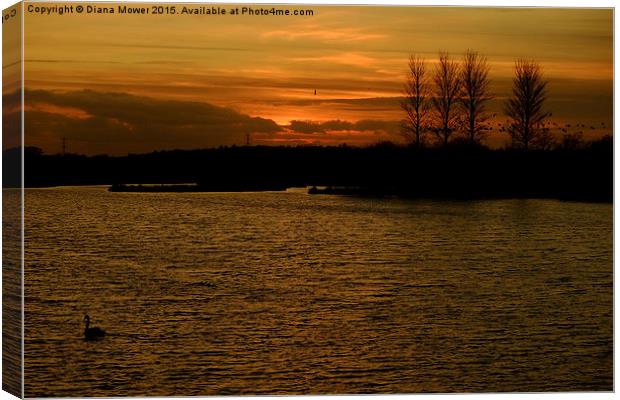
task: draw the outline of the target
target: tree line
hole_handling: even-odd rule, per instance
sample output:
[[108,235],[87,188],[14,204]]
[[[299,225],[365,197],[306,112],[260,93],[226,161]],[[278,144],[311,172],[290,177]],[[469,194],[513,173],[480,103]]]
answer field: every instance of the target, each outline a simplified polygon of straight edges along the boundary
[[[607,137],[573,150],[557,149],[550,151],[523,151],[510,148],[500,149],[451,145],[447,148],[431,147],[420,150],[411,147],[385,143],[366,147],[346,146],[239,146],[192,150],[175,150],[123,156],[88,156],[73,154],[46,155],[39,148],[26,147],[23,151],[25,171],[24,182],[26,187],[73,185],[153,184],[194,183],[210,190],[263,190],[288,187],[327,186],[354,189],[353,193],[381,196],[394,195],[409,198],[555,198],[568,200],[609,201],[613,200],[613,139]],[[20,168],[22,161],[21,147],[3,151],[3,184],[7,187],[20,187],[22,183]],[[414,174],[410,171],[425,171]]]
[[[431,71],[425,59],[415,54],[410,55],[407,77],[404,87],[404,99],[400,104],[406,115],[403,121],[403,129],[405,136],[419,148],[429,143],[429,138],[435,138],[436,142],[442,146],[447,146],[456,134],[460,134],[459,138],[471,145],[480,145],[482,140],[491,129],[490,121],[493,116],[487,110],[488,102],[494,98],[490,92],[489,65],[486,57],[472,50],[467,50],[460,61],[454,59],[446,52],[440,52],[438,62]],[[545,110],[548,81],[544,78],[541,66],[533,60],[519,59],[515,62],[512,92],[504,104],[504,112],[508,118],[508,123],[501,129],[510,135],[512,147],[528,150],[533,148],[546,149],[551,145],[552,138],[546,120],[552,114]],[[573,136],[565,138],[569,141],[576,140]]]

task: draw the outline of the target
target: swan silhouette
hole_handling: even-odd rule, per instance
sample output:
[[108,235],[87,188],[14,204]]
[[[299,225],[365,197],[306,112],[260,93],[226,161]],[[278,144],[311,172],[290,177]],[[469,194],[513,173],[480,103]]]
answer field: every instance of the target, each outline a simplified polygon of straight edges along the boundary
[[85,327],[84,332],[84,336],[85,340],[96,340],[104,337],[106,333],[104,330],[98,327],[90,327],[90,319],[89,315],[85,315],[84,319]]

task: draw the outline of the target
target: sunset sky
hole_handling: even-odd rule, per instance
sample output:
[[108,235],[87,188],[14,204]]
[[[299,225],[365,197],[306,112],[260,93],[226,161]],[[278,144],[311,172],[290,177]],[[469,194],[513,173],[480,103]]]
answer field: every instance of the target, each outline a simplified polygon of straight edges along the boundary
[[[491,69],[492,91],[495,98],[489,109],[499,113],[510,88],[515,58],[532,58],[541,64],[550,82],[548,108],[557,124],[580,124],[587,138],[611,133],[613,110],[613,17],[611,9],[530,9],[345,6],[275,6],[287,10],[313,9],[314,16],[168,15],[51,15],[25,14],[26,143],[53,153],[61,151],[61,137],[67,137],[69,151],[90,154],[122,154],[174,148],[197,148],[244,143],[249,132],[253,144],[368,144],[386,140],[402,142],[399,123],[403,115],[398,105],[410,53],[417,53],[428,59],[431,69],[440,49],[458,59],[469,48],[487,56]],[[501,146],[507,139],[506,134],[494,133],[487,139],[491,146]],[[221,5],[229,10],[237,5]],[[507,119],[500,115],[496,123]]]

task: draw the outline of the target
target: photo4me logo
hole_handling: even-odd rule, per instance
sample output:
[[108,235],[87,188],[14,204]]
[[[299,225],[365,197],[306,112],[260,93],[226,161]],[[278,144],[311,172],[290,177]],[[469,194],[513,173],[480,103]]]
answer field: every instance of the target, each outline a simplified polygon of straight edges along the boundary
[[59,5],[53,5],[55,6],[30,4],[27,7],[27,12],[36,14],[45,15],[86,14],[141,14],[145,15],[149,14],[156,15],[160,14],[171,15],[236,15],[295,16],[314,16],[314,10],[308,9],[296,9],[292,10],[273,7],[269,8],[242,6],[244,7],[238,7],[228,8],[220,6],[189,5],[172,5],[168,3],[164,5],[151,5],[147,6],[132,4],[128,4],[112,6],[103,6],[99,4]]

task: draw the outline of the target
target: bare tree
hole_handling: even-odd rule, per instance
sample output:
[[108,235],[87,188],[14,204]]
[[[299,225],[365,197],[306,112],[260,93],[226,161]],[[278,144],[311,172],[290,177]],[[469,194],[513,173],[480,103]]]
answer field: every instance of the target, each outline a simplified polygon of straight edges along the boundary
[[426,61],[422,58],[416,55],[411,55],[409,61],[409,69],[407,79],[404,88],[405,99],[401,103],[401,108],[405,111],[406,115],[403,125],[406,135],[414,141],[417,148],[420,148],[423,142],[423,137],[428,123],[429,105],[428,101],[429,89],[428,80],[426,72]]
[[440,53],[439,58],[439,63],[436,65],[433,78],[434,84],[434,90],[432,102],[435,113],[436,121],[434,132],[446,147],[450,136],[454,131],[459,118],[458,101],[461,87],[458,63],[450,60],[448,53]]
[[546,143],[549,138],[549,130],[545,126],[545,120],[550,114],[545,111],[543,106],[547,96],[547,82],[543,77],[541,67],[535,61],[520,59],[515,62],[515,76],[513,80],[512,96],[507,101],[505,105],[505,112],[511,119],[508,125],[507,129],[512,139],[513,146],[527,150],[536,146],[546,147]]
[[472,50],[468,50],[464,56],[460,73],[461,89],[460,104],[463,110],[464,116],[464,130],[471,145],[479,143],[481,138],[486,132],[486,127],[485,122],[490,118],[485,109],[486,104],[491,98],[489,91],[489,86],[490,82],[488,77],[489,69],[486,57],[480,55]]

